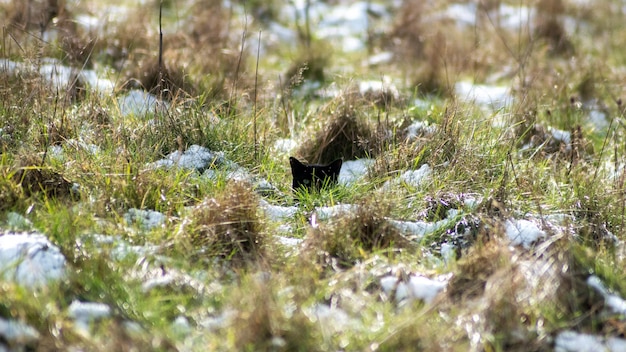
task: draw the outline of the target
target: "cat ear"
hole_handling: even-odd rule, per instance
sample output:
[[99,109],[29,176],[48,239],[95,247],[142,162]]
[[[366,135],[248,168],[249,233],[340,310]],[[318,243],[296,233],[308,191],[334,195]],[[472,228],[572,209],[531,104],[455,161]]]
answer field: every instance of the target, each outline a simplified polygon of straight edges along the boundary
[[295,157],[291,157],[289,158],[290,164],[292,169],[297,168],[303,168],[305,165],[297,159]]
[[343,162],[342,159],[337,159],[328,165],[329,167],[330,168],[337,171],[338,173],[341,168]]

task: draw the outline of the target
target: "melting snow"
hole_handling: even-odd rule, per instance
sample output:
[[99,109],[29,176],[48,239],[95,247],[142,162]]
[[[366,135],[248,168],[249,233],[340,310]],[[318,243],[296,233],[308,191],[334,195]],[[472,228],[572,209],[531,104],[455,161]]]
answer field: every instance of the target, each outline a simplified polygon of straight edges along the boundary
[[171,167],[176,166],[185,169],[196,170],[201,173],[206,169],[210,168],[213,165],[219,165],[224,163],[223,153],[215,153],[204,147],[197,145],[192,145],[184,152],[176,151],[167,155],[165,159],[162,159],[150,164],[153,167]]
[[445,220],[442,220],[434,223],[430,222],[417,221],[413,222],[409,221],[389,220],[389,223],[397,229],[407,237],[413,240],[418,242],[426,235],[435,231],[446,224],[449,221]]
[[297,212],[298,208],[294,206],[281,206],[273,205],[261,198],[260,206],[263,210],[265,214],[270,220],[275,221],[283,221],[291,219]]
[[416,121],[409,125],[406,129],[406,139],[409,141],[414,141],[423,136],[428,136],[433,135],[436,131],[436,126],[430,126],[428,122],[424,121]]
[[146,92],[142,90],[134,89],[117,98],[118,104],[122,116],[134,115],[135,116],[143,116],[149,113],[153,113],[162,108],[166,108],[170,105],[165,102],[159,101],[155,95]]
[[484,85],[476,84],[466,81],[462,81],[455,84],[455,89],[457,96],[467,101],[471,102],[491,108],[494,110],[498,110],[504,107],[507,103],[512,101],[512,98],[509,93],[509,88],[504,86]]
[[381,80],[368,80],[359,82],[359,91],[361,95],[372,94],[387,94],[391,95],[395,100],[399,99],[400,95],[399,91],[393,84],[388,76],[383,76]]
[[344,185],[350,185],[356,181],[360,178],[366,175],[369,167],[374,163],[374,159],[361,159],[357,160],[352,160],[344,161],[341,168],[338,180],[339,184]]
[[536,224],[527,220],[518,220],[510,219],[505,222],[506,233],[510,240],[512,245],[520,245],[527,249],[528,249],[541,238],[546,238],[546,233],[538,228]]
[[77,80],[84,80],[85,83],[96,91],[104,93],[112,93],[115,86],[113,82],[107,79],[103,79],[98,77],[95,71],[91,70],[80,69],[64,66],[59,60],[51,58],[43,58],[40,65],[33,65],[21,62],[16,62],[5,59],[0,59],[0,69],[5,70],[10,73],[16,74],[20,71],[34,71],[39,73],[39,75],[56,89],[64,89],[72,84]]
[[[4,341],[11,345],[22,345],[36,341],[39,337],[39,333],[35,329],[28,325],[18,321],[10,320],[6,320],[0,316],[0,341]],[[8,351],[4,344],[0,344],[0,351]]]
[[428,164],[424,164],[417,170],[409,170],[405,171],[398,177],[392,180],[384,182],[383,189],[389,189],[392,185],[401,184],[405,184],[409,186],[417,188],[422,185],[422,183],[428,179],[432,173],[432,170]]
[[44,286],[50,280],[55,280],[59,279],[64,275],[65,269],[65,259],[58,248],[54,245],[44,236],[39,234],[23,233],[5,233],[0,236],[0,275],[7,280],[13,280],[19,284],[28,287],[39,287]]
[[622,315],[626,315],[626,301],[620,297],[614,294],[609,293],[599,277],[592,275],[587,279],[587,284],[592,287],[601,294],[604,298],[606,306],[614,313]]
[[355,210],[356,206],[352,204],[338,204],[338,205],[327,207],[329,206],[320,207],[316,207],[315,212],[316,216],[321,220],[325,220],[339,215],[339,214],[351,212]]
[[131,208],[124,214],[124,218],[128,224],[137,224],[144,230],[150,230],[154,228],[158,227],[164,224],[167,219],[165,215],[157,211],[151,210],[146,210]]
[[68,315],[74,319],[77,327],[81,330],[85,331],[89,331],[89,324],[94,321],[100,319],[110,317],[111,310],[109,306],[102,303],[82,302],[75,300],[70,305],[68,309]]
[[556,336],[554,350],[557,352],[597,352],[602,351],[611,352],[626,351],[626,340],[621,338],[611,337],[605,338],[601,336],[596,336],[588,334],[579,333],[574,331],[567,330],[561,332]]
[[423,276],[411,275],[408,282],[404,282],[395,276],[390,275],[382,278],[380,282],[384,292],[388,295],[392,293],[395,288],[395,294],[394,299],[399,303],[408,300],[418,299],[422,300],[426,303],[430,303],[436,297],[438,293],[445,289],[447,285],[447,280],[433,280]]

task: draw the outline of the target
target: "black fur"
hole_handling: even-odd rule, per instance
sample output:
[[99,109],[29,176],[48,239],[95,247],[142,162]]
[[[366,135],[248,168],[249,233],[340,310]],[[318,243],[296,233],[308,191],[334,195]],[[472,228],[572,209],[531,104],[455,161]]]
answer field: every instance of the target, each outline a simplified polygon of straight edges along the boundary
[[327,165],[305,164],[293,157],[289,157],[293,179],[292,187],[294,191],[301,189],[305,189],[309,191],[315,190],[319,190],[324,187],[337,185],[339,173],[342,165],[342,160],[338,159]]

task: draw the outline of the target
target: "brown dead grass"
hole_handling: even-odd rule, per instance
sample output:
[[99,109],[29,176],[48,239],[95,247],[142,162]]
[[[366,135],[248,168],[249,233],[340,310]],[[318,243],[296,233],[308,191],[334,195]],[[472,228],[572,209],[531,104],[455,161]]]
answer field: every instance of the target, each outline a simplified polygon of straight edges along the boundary
[[206,256],[209,260],[214,257],[225,259],[236,265],[245,265],[255,263],[262,264],[269,254],[265,249],[269,242],[263,231],[257,211],[258,203],[257,196],[249,185],[238,182],[231,182],[221,194],[206,200],[196,206],[191,216],[193,220],[188,229],[183,234],[183,240],[187,239],[194,250],[196,258]]
[[359,106],[363,107],[363,102],[351,95],[343,95],[328,104],[322,116],[326,122],[322,123],[322,128],[315,133],[312,138],[305,140],[295,154],[310,163],[327,163],[340,158],[348,160],[375,156],[383,145],[385,137],[382,133],[378,133],[376,128],[372,126],[366,115]]
[[375,201],[361,201],[354,212],[347,213],[316,228],[312,228],[307,236],[304,247],[305,256],[315,261],[323,267],[340,270],[351,267],[358,262],[367,258],[368,254],[375,251],[386,251],[391,255],[397,250],[414,248],[414,244],[407,239],[393,226],[388,223],[387,216],[391,210],[390,205]]

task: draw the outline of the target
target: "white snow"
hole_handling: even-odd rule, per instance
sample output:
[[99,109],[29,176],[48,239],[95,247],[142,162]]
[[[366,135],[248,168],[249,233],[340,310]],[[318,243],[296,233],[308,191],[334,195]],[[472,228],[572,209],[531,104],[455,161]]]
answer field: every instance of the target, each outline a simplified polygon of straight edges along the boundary
[[589,121],[599,130],[604,130],[608,128],[610,124],[605,113],[601,111],[596,109],[592,109],[589,113]]
[[224,161],[223,153],[219,152],[215,153],[204,147],[197,145],[191,145],[185,152],[175,151],[169,154],[165,158],[149,164],[149,167],[172,167],[176,166],[184,169],[197,170],[198,172],[202,172],[214,165],[221,165]]
[[443,220],[436,222],[412,221],[403,221],[390,219],[388,222],[404,235],[414,241],[418,242],[426,235],[435,231],[446,224],[448,220]]
[[548,131],[552,134],[552,137],[556,140],[565,144],[570,148],[571,140],[571,132],[558,129],[552,127],[548,127]]
[[461,81],[455,84],[455,92],[458,97],[466,101],[471,102],[490,108],[494,110],[498,110],[502,108],[513,99],[509,93],[510,88],[503,86],[476,84],[468,81]]
[[394,299],[399,303],[408,300],[418,299],[430,304],[438,294],[447,287],[448,279],[435,280],[419,275],[411,275],[407,283],[395,276],[390,275],[381,278],[380,282],[384,292],[388,295],[392,293],[395,288],[395,294]]
[[520,220],[510,219],[505,222],[506,233],[510,240],[512,245],[516,246],[520,245],[529,250],[529,248],[540,239],[546,237],[546,233],[538,228],[536,224],[528,220]]
[[417,170],[409,170],[405,171],[396,178],[385,182],[383,185],[383,189],[388,189],[394,185],[401,185],[405,184],[411,187],[415,187],[416,188],[420,186],[429,179],[432,173],[432,170],[428,164],[424,164]]
[[580,333],[569,330],[560,332],[556,337],[554,349],[556,352],[617,352],[626,351],[626,340],[621,338],[611,337],[605,338],[601,336]]
[[288,138],[282,138],[284,139],[279,139],[274,143],[273,148],[272,148],[274,152],[285,154],[291,154],[298,146],[298,142],[292,139]]
[[124,214],[125,221],[129,224],[138,224],[140,228],[147,231],[155,228],[160,226],[164,224],[167,218],[165,215],[157,211],[147,209],[147,210],[131,208]]
[[156,96],[142,90],[134,89],[121,96],[117,100],[119,109],[122,116],[134,115],[135,116],[143,116],[149,113],[153,113],[162,108],[166,108],[170,105],[166,102],[160,101]]
[[423,136],[429,136],[433,135],[436,131],[436,127],[431,125],[426,121],[415,121],[406,128],[406,138],[409,142],[414,141]]
[[587,280],[587,284],[593,288],[597,291],[603,296],[605,300],[605,304],[613,313],[622,315],[626,315],[626,301],[620,297],[614,294],[610,293],[604,285],[600,278],[594,275],[590,275]]
[[65,66],[58,60],[53,58],[43,58],[40,65],[34,65],[21,62],[16,62],[5,59],[0,59],[0,69],[5,70],[9,73],[18,74],[22,71],[38,72],[43,79],[55,89],[64,89],[78,79],[83,79],[88,86],[98,92],[105,93],[112,93],[115,85],[112,81],[98,77],[94,70],[79,69]]
[[388,94],[395,99],[399,99],[400,95],[399,91],[392,82],[390,76],[384,76],[378,80],[365,80],[359,82],[359,91],[361,95],[372,94]]
[[[139,256],[144,256],[156,253],[160,246],[150,244],[138,245],[132,245],[120,236],[116,236],[97,234],[83,236],[83,241],[92,240],[97,246],[95,247],[100,249],[107,248],[111,248],[110,251],[111,259],[120,260],[131,254]],[[78,242],[76,246],[82,246],[82,243]]]
[[278,241],[278,242],[285,246],[290,247],[296,247],[303,242],[303,240],[299,238],[294,238],[282,236],[275,236]]
[[393,53],[388,51],[384,51],[369,57],[366,62],[368,66],[374,66],[382,64],[389,63],[393,58]]
[[111,308],[107,305],[102,303],[86,302],[81,302],[75,299],[68,308],[68,313],[69,317],[73,318],[78,329],[83,331],[88,332],[90,323],[100,319],[109,317],[111,313]]
[[53,244],[43,235],[34,233],[5,233],[0,236],[0,276],[7,280],[12,280],[21,285],[28,287],[41,287],[51,280],[57,280],[64,276],[66,262],[58,247]]
[[[0,318],[0,341],[3,340],[7,342],[11,345],[22,345],[36,341],[40,337],[39,332],[32,327],[19,321],[11,320],[7,320],[1,317]],[[4,351],[4,344],[0,344],[0,351]]]
[[340,204],[333,206],[328,206],[318,207],[315,209],[315,213],[318,219],[322,220],[326,220],[339,215],[339,214],[352,212],[356,209],[356,205],[350,204]]
[[340,332],[350,321],[348,314],[340,308],[336,307],[332,307],[326,304],[316,304],[303,310],[305,314],[312,322],[316,322],[326,331],[333,333]]
[[273,205],[261,198],[260,202],[260,206],[264,213],[270,220],[275,221],[283,221],[291,219],[298,211],[298,207],[294,206],[283,206]]
[[370,166],[374,163],[374,159],[360,159],[354,160],[343,161],[338,180],[339,185],[349,185],[353,183],[366,175]]

